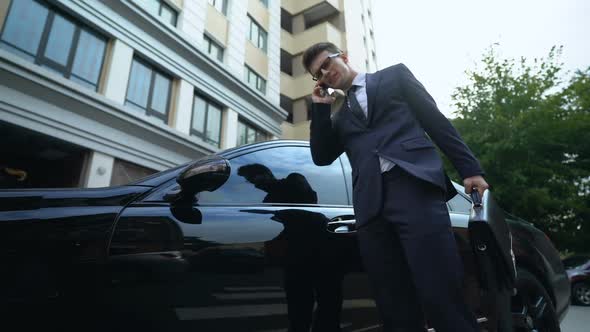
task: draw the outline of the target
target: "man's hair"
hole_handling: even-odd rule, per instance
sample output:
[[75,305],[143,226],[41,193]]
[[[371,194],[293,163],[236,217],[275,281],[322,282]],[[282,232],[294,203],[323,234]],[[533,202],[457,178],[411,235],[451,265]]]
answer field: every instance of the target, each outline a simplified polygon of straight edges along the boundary
[[264,165],[256,163],[252,163],[254,164],[250,164],[244,165],[238,168],[238,175],[246,177],[248,177],[256,175],[261,175],[268,176],[274,178],[274,176],[272,172],[269,168]]
[[[334,44],[329,42],[321,42],[313,45],[306,49],[303,54],[302,63],[306,71],[310,72],[310,67],[312,62],[318,55],[324,51],[328,51],[330,53],[339,53],[343,52]],[[314,73],[310,73],[313,75]]]

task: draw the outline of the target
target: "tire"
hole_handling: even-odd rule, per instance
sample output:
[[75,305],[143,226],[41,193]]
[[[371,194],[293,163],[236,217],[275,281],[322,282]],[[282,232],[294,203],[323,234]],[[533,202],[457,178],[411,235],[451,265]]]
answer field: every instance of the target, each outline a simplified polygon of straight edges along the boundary
[[573,303],[584,306],[590,306],[590,284],[589,284],[585,282],[579,282],[575,284],[574,284],[572,288],[572,297]]
[[519,269],[516,283],[517,293],[512,299],[513,324],[514,332],[528,332],[532,331],[545,332],[560,332],[559,321],[552,300],[547,291],[539,280],[531,273],[525,270]]

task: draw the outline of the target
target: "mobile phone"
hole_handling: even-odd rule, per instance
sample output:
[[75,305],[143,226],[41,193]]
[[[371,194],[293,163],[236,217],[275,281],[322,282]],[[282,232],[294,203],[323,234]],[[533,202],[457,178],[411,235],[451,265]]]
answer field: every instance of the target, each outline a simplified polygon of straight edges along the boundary
[[327,96],[329,94],[327,88],[328,90],[328,86],[326,84],[322,83],[320,85],[321,89],[320,92],[320,96],[323,97]]

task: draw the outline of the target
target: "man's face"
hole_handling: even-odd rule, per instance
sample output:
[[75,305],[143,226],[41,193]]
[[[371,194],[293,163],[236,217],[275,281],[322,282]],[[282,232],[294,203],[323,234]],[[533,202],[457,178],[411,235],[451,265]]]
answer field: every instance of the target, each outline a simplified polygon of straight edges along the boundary
[[313,76],[318,78],[318,83],[327,85],[327,86],[338,89],[347,89],[347,83],[352,80],[352,72],[348,64],[348,59],[346,55],[341,53],[334,53],[327,51],[323,51],[315,57],[310,66],[310,72]]

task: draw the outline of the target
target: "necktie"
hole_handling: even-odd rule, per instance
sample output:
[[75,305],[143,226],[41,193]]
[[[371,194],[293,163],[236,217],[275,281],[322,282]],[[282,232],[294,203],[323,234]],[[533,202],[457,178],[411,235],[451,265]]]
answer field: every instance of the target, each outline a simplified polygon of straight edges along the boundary
[[356,97],[355,93],[357,86],[353,86],[348,90],[347,95],[347,104],[352,113],[356,116],[362,121],[364,122],[366,121],[366,117]]

